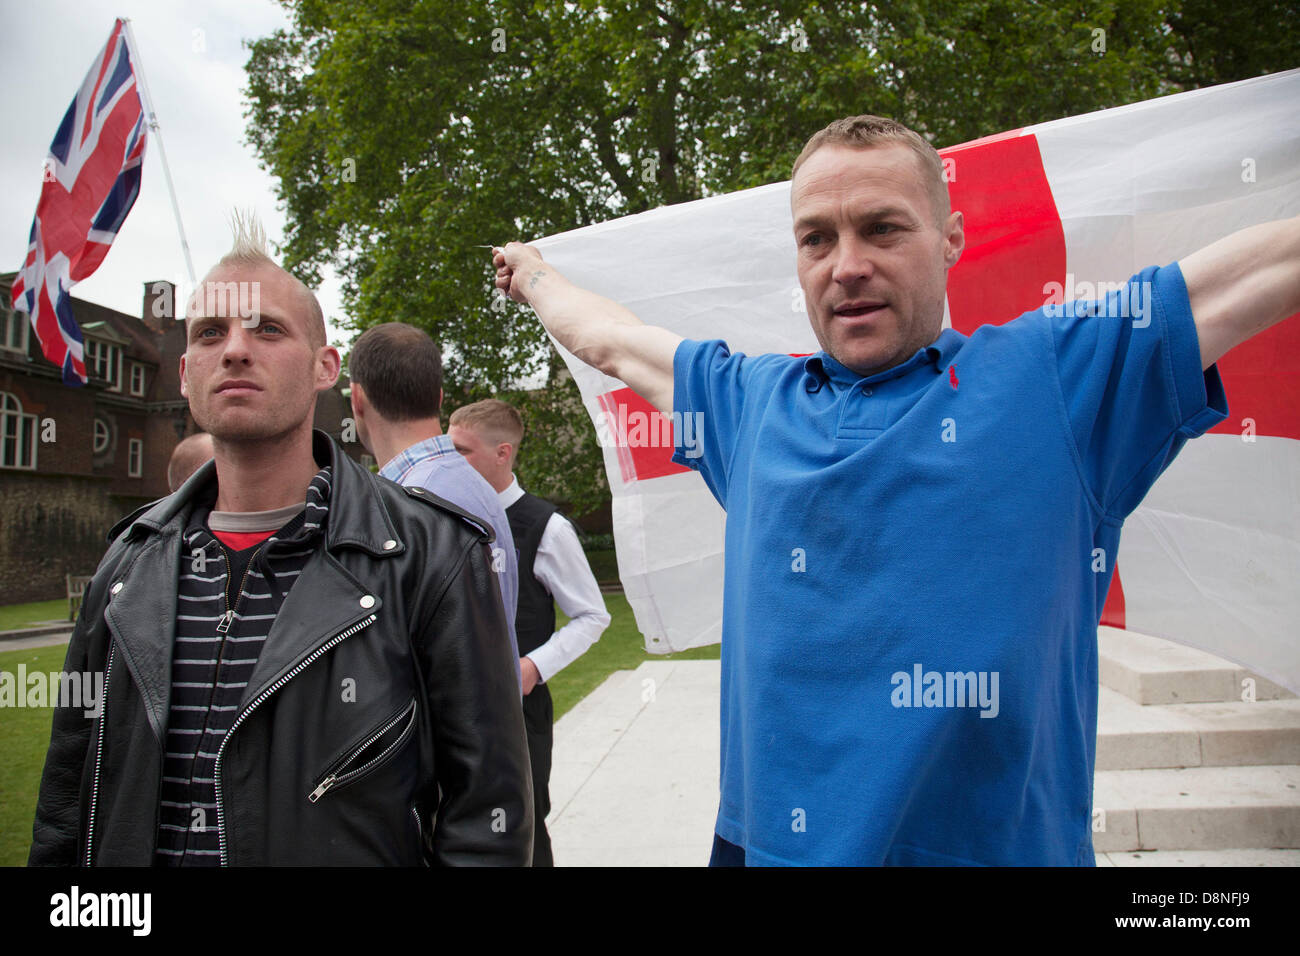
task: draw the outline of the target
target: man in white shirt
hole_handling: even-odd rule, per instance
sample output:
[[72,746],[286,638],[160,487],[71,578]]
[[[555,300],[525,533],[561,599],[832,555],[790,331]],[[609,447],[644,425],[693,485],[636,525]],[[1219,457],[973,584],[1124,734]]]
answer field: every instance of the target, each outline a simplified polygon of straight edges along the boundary
[[[519,582],[516,629],[519,644],[524,713],[532,767],[535,811],[534,866],[553,866],[550,842],[544,823],[550,807],[548,785],[551,766],[553,707],[546,681],[586,651],[598,639],[611,620],[573,525],[549,502],[523,491],[512,471],[523,430],[522,417],[512,405],[492,398],[456,410],[450,418],[448,435],[455,447],[497,492],[508,519],[518,554]],[[556,631],[555,603],[571,620]]]

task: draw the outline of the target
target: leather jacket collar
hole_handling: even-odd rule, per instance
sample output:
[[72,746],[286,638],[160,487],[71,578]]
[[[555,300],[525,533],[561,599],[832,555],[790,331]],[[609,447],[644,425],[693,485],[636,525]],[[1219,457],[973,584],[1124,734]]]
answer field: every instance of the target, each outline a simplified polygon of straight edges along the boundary
[[[401,555],[406,549],[386,508],[363,467],[347,456],[333,439],[320,429],[313,429],[313,454],[318,462],[330,464],[334,487],[330,496],[330,513],[326,531],[326,548],[332,552],[346,546],[358,548],[376,557]],[[125,528],[129,540],[152,533],[167,533],[174,524],[176,533],[181,532],[200,490],[216,479],[215,464],[211,459],[171,495],[138,510],[121,521],[110,531],[108,541],[114,541]]]
[[[174,576],[181,562],[182,533],[199,491],[216,478],[214,462],[209,461],[173,494],[124,519],[111,533],[111,541],[126,527],[125,543],[133,555],[111,588],[105,619],[117,647],[139,685],[153,731],[160,741],[166,730],[177,600]],[[345,573],[337,561],[317,553],[303,572],[312,587],[290,589],[248,686],[248,697],[254,696],[330,638],[380,610],[383,601]],[[372,477],[348,456],[322,431],[314,431],[313,451],[318,461],[329,459],[334,483],[326,528],[325,553],[352,546],[378,558],[399,555],[406,551]]]

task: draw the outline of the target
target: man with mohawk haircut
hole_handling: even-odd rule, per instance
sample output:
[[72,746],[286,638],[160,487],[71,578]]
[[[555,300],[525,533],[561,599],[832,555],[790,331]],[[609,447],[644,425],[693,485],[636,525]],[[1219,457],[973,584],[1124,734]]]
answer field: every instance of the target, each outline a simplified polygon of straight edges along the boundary
[[514,673],[515,652],[490,558],[492,529],[446,502],[375,477],[312,425],[316,397],[338,379],[340,356],[326,341],[323,313],[312,291],[267,256],[263,232],[255,219],[236,216],[234,246],[207,275],[187,308],[187,349],[180,362],[181,388],[197,424],[212,436],[214,457],[170,496],[136,511],[110,531],[111,544],[88,589],[68,650],[68,667],[105,673],[104,703],[94,720],[75,707],[57,708],[36,813],[31,865],[320,865],[527,864],[531,857],[533,815],[528,754]]

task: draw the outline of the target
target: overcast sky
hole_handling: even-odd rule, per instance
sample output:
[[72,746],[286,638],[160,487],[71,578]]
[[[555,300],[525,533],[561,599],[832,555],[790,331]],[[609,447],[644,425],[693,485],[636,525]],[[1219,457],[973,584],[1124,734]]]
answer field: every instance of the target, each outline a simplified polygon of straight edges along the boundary
[[[260,167],[246,142],[243,100],[245,51],[242,40],[265,36],[289,24],[280,4],[267,0],[0,0],[5,16],[5,51],[0,57],[0,175],[5,187],[0,193],[0,271],[14,271],[22,264],[41,187],[42,167],[55,131],[118,16],[131,19],[148,90],[152,95],[196,272],[201,276],[230,246],[227,218],[232,207],[256,209],[273,241],[283,237],[284,216],[277,210],[273,179]],[[163,278],[187,285],[186,270],[155,136],[148,141],[140,195],[99,271],[73,289],[74,296],[139,316],[144,282]],[[342,315],[337,283],[331,277],[318,292],[328,321]],[[331,342],[344,337],[330,321]]]

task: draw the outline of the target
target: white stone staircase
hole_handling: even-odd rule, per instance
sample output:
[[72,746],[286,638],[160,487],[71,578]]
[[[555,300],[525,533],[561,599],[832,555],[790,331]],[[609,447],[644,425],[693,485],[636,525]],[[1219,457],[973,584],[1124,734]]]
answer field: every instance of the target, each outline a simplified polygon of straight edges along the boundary
[[1214,655],[1134,632],[1102,627],[1099,631],[1100,698],[1094,800],[1094,845],[1100,865],[1300,865],[1300,700],[1286,690]]

